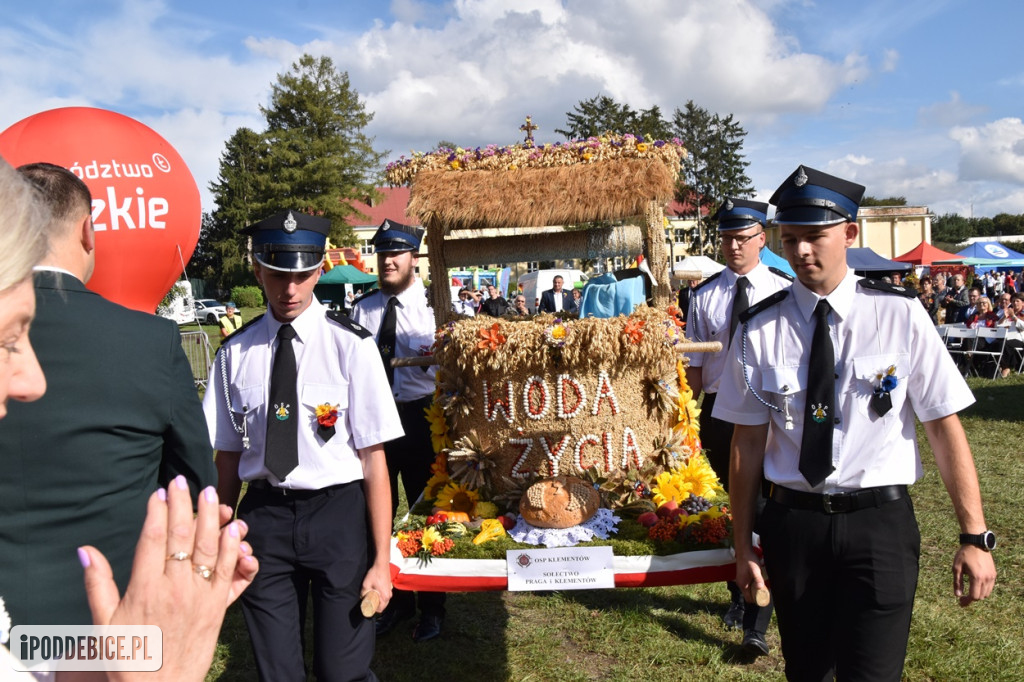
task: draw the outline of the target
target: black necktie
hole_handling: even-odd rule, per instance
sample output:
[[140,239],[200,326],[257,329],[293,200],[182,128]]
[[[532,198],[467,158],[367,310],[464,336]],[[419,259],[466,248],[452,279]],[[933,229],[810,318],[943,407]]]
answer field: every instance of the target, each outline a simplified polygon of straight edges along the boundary
[[283,481],[298,464],[298,418],[297,377],[296,363],[292,340],[296,335],[295,331],[289,323],[280,327],[277,335],[278,347],[273,359],[270,388],[270,402],[268,410],[265,455],[266,467],[279,479]]
[[729,342],[726,346],[730,345],[739,322],[739,315],[749,307],[749,302],[747,292],[747,279],[745,276],[737,279],[736,288],[730,323],[730,333]]
[[390,360],[395,357],[397,315],[396,308],[398,304],[397,297],[391,297],[387,303],[378,338],[378,346],[390,386],[394,384],[394,370]]
[[830,336],[827,317],[831,307],[825,299],[818,302],[814,312],[816,322],[810,353],[807,398],[805,409],[799,465],[800,472],[812,486],[818,486],[834,469],[832,462],[832,451],[834,420],[835,367],[834,350]]

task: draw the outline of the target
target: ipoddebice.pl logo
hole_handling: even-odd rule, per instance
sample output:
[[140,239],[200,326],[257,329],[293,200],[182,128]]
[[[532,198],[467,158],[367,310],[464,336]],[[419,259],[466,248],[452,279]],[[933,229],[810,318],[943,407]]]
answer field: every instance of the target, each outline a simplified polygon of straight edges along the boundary
[[32,672],[55,671],[158,671],[162,666],[162,632],[158,626],[80,626],[35,625],[12,627],[9,645],[14,670]]

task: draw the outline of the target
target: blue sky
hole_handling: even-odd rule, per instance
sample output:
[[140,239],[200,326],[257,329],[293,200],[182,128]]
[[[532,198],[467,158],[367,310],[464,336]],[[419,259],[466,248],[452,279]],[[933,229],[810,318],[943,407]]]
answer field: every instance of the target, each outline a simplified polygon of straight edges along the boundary
[[96,106],[135,117],[155,129],[181,151],[201,188],[204,210],[214,208],[206,187],[215,177],[224,142],[239,126],[262,127],[258,107],[267,102],[270,83],[304,52],[331,56],[376,116],[368,131],[393,158],[449,140],[465,146],[516,142],[524,115],[533,115],[539,141],[553,142],[577,101],[603,93],[639,109],[658,104],[667,115],[690,99],[709,110],[733,115],[748,132],[744,148],[757,194],[764,201],[799,163],[861,182],[873,196],[901,195],[936,212],[981,216],[1024,212],[1024,54],[1019,36],[1024,7],[1018,0],[863,0],[859,2],[792,0],[455,0],[451,1],[235,0],[50,0],[28,3],[0,0],[0,130],[33,113],[61,106]]

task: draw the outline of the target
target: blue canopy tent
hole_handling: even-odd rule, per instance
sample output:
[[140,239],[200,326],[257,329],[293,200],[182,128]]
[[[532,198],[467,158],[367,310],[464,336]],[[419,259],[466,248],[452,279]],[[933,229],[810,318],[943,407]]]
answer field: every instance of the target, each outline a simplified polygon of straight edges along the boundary
[[766,245],[760,252],[760,260],[768,266],[773,267],[786,273],[791,276],[795,277],[795,273],[786,259],[774,253]]
[[956,254],[965,259],[965,264],[974,265],[975,273],[983,273],[992,270],[1001,270],[1020,267],[1024,266],[1024,255],[995,242],[976,242]]
[[852,248],[847,249],[846,257],[848,266],[858,274],[864,275],[877,274],[884,274],[894,272],[904,272],[911,269],[911,264],[894,261],[881,256],[868,247]]

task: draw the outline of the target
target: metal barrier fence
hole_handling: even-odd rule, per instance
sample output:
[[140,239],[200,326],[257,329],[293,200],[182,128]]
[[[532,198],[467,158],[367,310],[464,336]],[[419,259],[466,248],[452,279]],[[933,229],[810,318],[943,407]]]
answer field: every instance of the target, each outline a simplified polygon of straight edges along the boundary
[[211,362],[211,346],[207,334],[202,330],[181,332],[182,346],[188,359],[196,387],[206,388],[208,381]]

